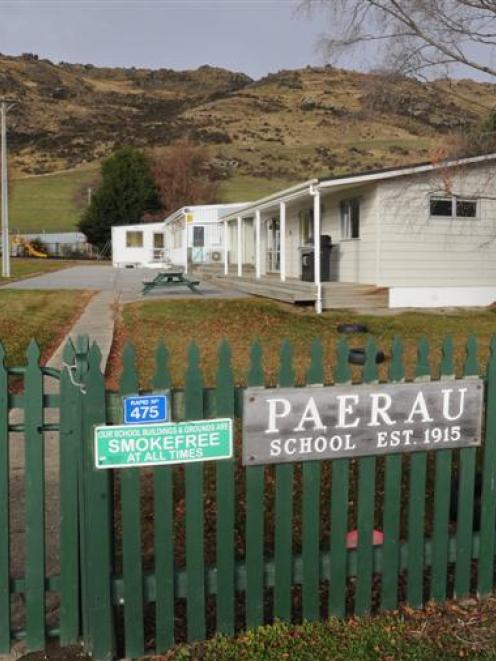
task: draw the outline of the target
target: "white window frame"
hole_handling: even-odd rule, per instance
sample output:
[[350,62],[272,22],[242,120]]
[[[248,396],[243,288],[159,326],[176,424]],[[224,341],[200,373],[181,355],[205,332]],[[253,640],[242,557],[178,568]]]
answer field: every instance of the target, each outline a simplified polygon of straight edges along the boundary
[[306,209],[301,211],[299,215],[300,219],[300,246],[310,246],[314,245],[314,230],[313,213],[313,209]]
[[[126,244],[126,248],[133,249],[138,249],[143,248],[144,244],[144,238],[143,234],[144,234],[142,230],[127,230],[125,240]],[[129,235],[135,235],[136,238],[141,237],[141,243],[138,245],[130,245],[129,242]]]
[[[477,198],[468,196],[431,194],[428,199],[429,209],[429,214],[430,218],[441,218],[439,219],[447,218],[472,221],[480,218],[480,198]],[[451,214],[447,215],[436,214],[432,214],[431,209],[431,201],[436,200],[451,201]],[[456,212],[457,210],[457,202],[468,202],[475,203],[475,216],[458,216]]]
[[[341,200],[340,203],[340,218],[341,240],[355,241],[360,239],[361,221],[360,197],[354,197]],[[358,206],[358,236],[352,236],[351,205],[356,202]]]
[[[192,235],[191,239],[192,243],[192,247],[200,248],[204,248],[206,244],[206,235],[205,226],[203,225],[193,225],[192,228]],[[195,235],[200,229],[201,231],[202,245],[198,246],[195,246]]]

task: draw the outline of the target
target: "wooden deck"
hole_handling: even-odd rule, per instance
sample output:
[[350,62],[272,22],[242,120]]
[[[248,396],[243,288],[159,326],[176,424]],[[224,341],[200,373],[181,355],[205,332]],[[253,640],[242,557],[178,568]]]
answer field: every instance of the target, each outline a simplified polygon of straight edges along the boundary
[[[197,267],[194,271],[195,275],[203,279],[212,279],[218,285],[236,289],[254,295],[296,304],[311,303],[315,302],[316,294],[314,283],[291,279],[281,282],[277,275],[266,275],[257,280],[251,269],[243,267],[246,274],[239,278],[232,270],[227,277],[220,268],[214,265]],[[388,289],[380,289],[372,285],[336,282],[327,282],[322,284],[324,309],[355,309],[388,308]]]

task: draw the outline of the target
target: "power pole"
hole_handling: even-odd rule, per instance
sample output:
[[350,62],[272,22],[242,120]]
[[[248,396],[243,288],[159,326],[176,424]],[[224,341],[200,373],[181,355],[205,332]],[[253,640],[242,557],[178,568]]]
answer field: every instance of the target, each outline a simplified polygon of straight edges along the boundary
[[1,146],[1,224],[2,250],[2,277],[10,277],[10,255],[9,232],[8,205],[8,178],[7,155],[7,112],[16,104],[11,101],[3,98],[0,102],[0,124]]

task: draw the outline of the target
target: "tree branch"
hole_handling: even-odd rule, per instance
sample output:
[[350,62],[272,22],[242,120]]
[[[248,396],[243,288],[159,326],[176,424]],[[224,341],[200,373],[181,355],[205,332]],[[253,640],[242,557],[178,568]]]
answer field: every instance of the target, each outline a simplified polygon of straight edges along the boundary
[[[327,8],[333,19],[333,28],[330,37],[326,38],[328,50],[333,49],[337,55],[367,43],[392,43],[398,52],[398,61],[417,60],[417,71],[421,71],[427,65],[433,68],[436,64],[457,63],[491,76],[496,76],[496,67],[491,65],[489,55],[496,50],[496,0],[303,0],[301,6],[311,9],[317,5]],[[468,54],[472,45],[484,46],[486,58]],[[426,47],[419,49],[419,44]]]

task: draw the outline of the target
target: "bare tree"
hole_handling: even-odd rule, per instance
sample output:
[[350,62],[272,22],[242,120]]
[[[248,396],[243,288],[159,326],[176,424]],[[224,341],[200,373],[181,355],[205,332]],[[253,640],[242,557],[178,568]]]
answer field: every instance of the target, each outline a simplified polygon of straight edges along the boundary
[[153,157],[151,170],[158,188],[163,213],[170,213],[185,205],[206,204],[218,202],[219,192],[219,182],[212,179],[209,169],[209,154],[205,148],[188,141],[182,141],[177,143],[169,149],[166,155],[157,155]]
[[443,66],[447,71],[453,65],[461,65],[496,78],[496,67],[492,64],[496,49],[496,0],[302,0],[301,7],[310,10],[316,7],[323,7],[330,15],[330,33],[321,39],[321,43],[330,59],[335,61],[344,54],[366,47],[369,61],[371,54],[385,62],[388,67],[406,75],[428,78],[429,72],[439,72]]

